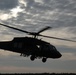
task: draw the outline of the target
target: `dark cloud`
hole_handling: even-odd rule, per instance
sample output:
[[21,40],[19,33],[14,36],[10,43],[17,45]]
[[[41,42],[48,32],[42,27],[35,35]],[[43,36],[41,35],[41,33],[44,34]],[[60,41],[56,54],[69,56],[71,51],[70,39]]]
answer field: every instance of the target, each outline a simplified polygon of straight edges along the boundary
[[24,24],[28,23],[27,24],[28,26],[28,24],[32,25],[30,24],[34,25],[33,24],[39,25],[43,25],[46,26],[44,25],[58,26],[58,27],[63,26],[75,26],[76,17],[75,13],[76,11],[75,10],[76,4],[75,6],[76,1],[74,0],[70,1],[72,0],[63,0],[65,1],[59,0],[51,0],[45,1],[47,0],[42,0],[43,3],[39,3],[34,1],[35,0],[28,0],[24,1],[26,2],[26,7],[24,6],[25,7],[22,6],[23,9],[25,9],[25,11],[21,13],[19,13],[19,17],[18,15],[16,22],[18,22],[19,19],[19,23],[20,22]]
[[[26,6],[22,4],[19,3],[20,7],[21,8],[25,10],[23,12],[19,12],[17,17],[16,18],[12,17],[12,18],[2,22],[6,23],[4,24],[8,24],[24,29],[22,30],[26,30],[30,31],[28,30],[33,31],[35,31],[41,27],[47,26],[56,27],[54,28],[58,28],[62,29],[60,28],[64,27],[66,28],[67,27],[69,28],[69,32],[70,30],[74,35],[76,32],[76,28],[75,30],[76,24],[76,12],[75,14],[76,10],[75,11],[76,4],[75,6],[76,2],[75,0],[63,0],[65,1],[61,0],[47,0],[49,1],[43,0],[39,1],[35,0],[24,0],[24,1],[26,5]],[[12,5],[11,3],[11,7],[12,7],[16,7],[14,6],[18,5],[17,0],[16,0],[16,3],[14,3],[15,1],[15,0],[13,2],[13,6]],[[11,2],[9,0],[7,1]]]
[[18,5],[18,0],[0,0],[0,10],[8,10],[14,8]]
[[[44,25],[56,26],[60,27],[61,26],[75,26],[75,24],[76,16],[74,16],[76,11],[75,10],[76,4],[75,6],[76,2],[75,0],[63,0],[65,1],[59,0],[51,0],[45,1],[47,0],[40,0],[43,2],[38,2],[35,0],[24,0],[26,4],[26,6],[23,5],[19,6],[23,9],[25,9],[25,11],[23,12],[17,13],[20,15],[16,18],[17,19],[13,18],[7,21],[10,22],[11,22],[11,21],[19,24],[20,23],[30,25],[34,25],[32,24],[39,25],[43,25],[46,26]],[[18,5],[18,1],[17,0],[13,0],[15,1],[11,2],[12,4],[8,4],[9,3],[10,3],[10,0],[8,0],[8,2],[6,3],[6,2],[7,1],[1,1],[3,2],[7,5],[9,5],[5,7],[8,8],[12,8]]]

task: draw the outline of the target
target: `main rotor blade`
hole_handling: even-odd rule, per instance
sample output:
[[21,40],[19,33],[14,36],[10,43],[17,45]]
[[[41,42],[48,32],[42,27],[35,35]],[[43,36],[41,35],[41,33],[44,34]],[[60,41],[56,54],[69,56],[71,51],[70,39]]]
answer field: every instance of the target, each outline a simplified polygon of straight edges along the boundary
[[76,41],[68,39],[61,38],[48,36],[42,35],[38,35],[43,37],[50,38],[60,40],[68,41],[72,42],[76,42]]
[[51,28],[53,27],[46,26],[46,27],[38,31],[37,34],[41,33],[42,32]]
[[13,27],[0,23],[0,25],[10,28],[16,30],[26,33],[30,34],[30,32],[26,31]]

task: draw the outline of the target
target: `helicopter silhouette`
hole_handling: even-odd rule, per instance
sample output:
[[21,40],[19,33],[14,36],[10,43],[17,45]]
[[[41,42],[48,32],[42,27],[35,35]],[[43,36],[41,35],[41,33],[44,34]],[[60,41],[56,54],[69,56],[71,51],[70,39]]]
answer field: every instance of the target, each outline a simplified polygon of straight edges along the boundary
[[26,33],[29,35],[32,35],[34,37],[14,37],[14,39],[10,41],[4,41],[0,42],[0,49],[2,49],[14,52],[19,53],[20,53],[20,57],[21,56],[27,57],[30,56],[30,59],[33,61],[38,58],[40,59],[41,57],[43,63],[44,62],[45,63],[47,59],[47,58],[51,58],[56,59],[61,57],[63,55],[58,51],[57,51],[56,47],[51,44],[50,43],[37,38],[38,36],[47,37],[45,38],[50,38],[54,39],[67,41],[76,42],[76,41],[73,40],[60,38],[48,36],[42,35],[40,33],[51,28],[52,27],[46,26],[46,27],[42,29],[37,32],[30,32],[23,30],[10,26],[9,26],[5,24],[0,23],[0,25],[10,28],[16,30]]

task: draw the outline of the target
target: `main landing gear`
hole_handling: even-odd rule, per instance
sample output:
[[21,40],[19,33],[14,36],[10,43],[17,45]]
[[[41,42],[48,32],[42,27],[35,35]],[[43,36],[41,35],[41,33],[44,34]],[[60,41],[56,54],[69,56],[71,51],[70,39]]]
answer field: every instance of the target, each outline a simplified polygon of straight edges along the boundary
[[31,56],[30,58],[32,62],[33,61],[35,60],[35,56]]
[[[47,60],[48,59],[44,57],[43,59],[42,57],[42,61],[44,64]],[[35,56],[31,56],[30,59],[32,61],[34,61],[36,57]]]
[[[32,55],[31,54],[30,60],[33,61],[37,58],[36,56]],[[42,61],[44,64],[47,60],[47,58],[45,57],[44,58],[43,56]],[[30,55],[21,54],[20,56],[28,57]],[[39,60],[41,58],[40,56]]]
[[44,64],[46,62],[47,58],[43,58],[42,61]]

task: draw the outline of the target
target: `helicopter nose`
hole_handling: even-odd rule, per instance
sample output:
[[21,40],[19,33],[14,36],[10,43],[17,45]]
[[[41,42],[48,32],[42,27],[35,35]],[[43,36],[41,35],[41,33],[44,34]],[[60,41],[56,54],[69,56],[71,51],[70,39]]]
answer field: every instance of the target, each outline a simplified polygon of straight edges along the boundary
[[59,54],[59,58],[63,55]]
[[52,54],[52,58],[55,59],[60,58],[62,56],[60,52],[56,51],[56,52]]
[[57,55],[58,59],[59,58],[62,56],[61,53],[58,52]]

